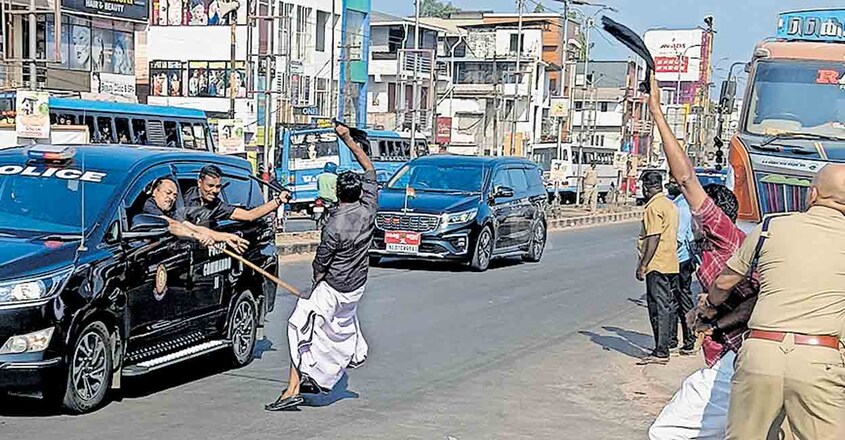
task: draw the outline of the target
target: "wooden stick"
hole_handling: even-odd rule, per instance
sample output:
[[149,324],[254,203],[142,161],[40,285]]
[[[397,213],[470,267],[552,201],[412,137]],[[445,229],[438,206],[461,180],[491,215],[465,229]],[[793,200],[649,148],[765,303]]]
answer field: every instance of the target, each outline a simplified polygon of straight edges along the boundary
[[295,296],[301,298],[299,291],[294,287],[271,274],[237,254],[229,250],[224,248],[223,252],[231,257],[236,259],[272,281]]

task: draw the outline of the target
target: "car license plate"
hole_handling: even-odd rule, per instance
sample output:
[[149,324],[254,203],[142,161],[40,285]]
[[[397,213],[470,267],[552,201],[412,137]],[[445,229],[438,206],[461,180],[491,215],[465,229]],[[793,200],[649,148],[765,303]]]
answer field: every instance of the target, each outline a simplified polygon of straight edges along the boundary
[[316,205],[313,209],[314,213],[323,213],[324,209],[323,207],[316,207]]
[[421,240],[421,234],[413,232],[391,231],[385,232],[385,239],[386,249],[388,252],[411,253],[418,253]]

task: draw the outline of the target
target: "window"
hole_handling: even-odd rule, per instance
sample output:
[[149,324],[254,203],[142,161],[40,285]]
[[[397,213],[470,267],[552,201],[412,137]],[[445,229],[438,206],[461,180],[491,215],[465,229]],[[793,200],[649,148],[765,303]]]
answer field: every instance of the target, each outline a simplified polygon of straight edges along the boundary
[[396,111],[396,96],[397,90],[396,83],[388,82],[388,112],[392,112]]
[[542,179],[541,170],[537,168],[530,168],[525,170],[525,173],[527,177],[528,182],[531,188],[536,189],[545,187]]
[[576,101],[574,104],[574,108],[579,111],[583,109],[583,101]]
[[601,102],[600,105],[600,111],[603,112],[608,112],[609,107],[609,103],[607,102]]
[[[229,87],[234,86],[237,97],[246,97],[245,82],[246,75],[245,70],[245,63],[242,61],[235,64],[234,76],[230,64],[232,63],[225,61],[188,61],[188,96],[207,97],[229,97]],[[230,79],[236,80],[234,85],[230,84]]]
[[316,24],[316,31],[315,50],[318,52],[325,52],[326,36],[326,30],[328,21],[330,14],[322,11],[317,11]]
[[146,125],[146,121],[141,119],[132,119],[132,129],[134,136],[133,143],[138,144],[145,145],[147,144]]
[[205,127],[201,124],[193,124],[193,133],[196,144],[197,149],[206,151],[209,150],[206,140],[207,140]]
[[194,135],[193,130],[190,124],[184,123],[180,123],[181,127],[182,147],[190,149],[195,149],[197,148]]
[[164,127],[166,138],[166,147],[179,147],[178,135],[177,130],[177,126],[176,122],[169,121],[164,122]]
[[311,22],[310,17],[312,9],[304,6],[297,6],[296,21],[295,48],[294,58],[306,62],[310,60],[310,51],[309,49],[311,36],[309,32],[310,27],[308,24]]
[[250,180],[238,177],[225,176],[223,180],[224,185],[225,185],[221,192],[226,202],[231,205],[244,208],[250,204],[250,200],[251,184]]
[[521,53],[524,49],[524,40],[525,36],[523,34],[521,40],[519,34],[510,34],[510,52],[517,53]]
[[507,170],[501,169],[496,172],[492,181],[493,188],[494,190],[500,187],[511,187],[511,182]]
[[106,143],[113,143],[115,142],[112,124],[112,119],[109,117],[97,117],[97,125],[98,133],[95,137],[97,142]]
[[528,181],[523,169],[508,169],[507,172],[512,185],[512,189],[513,189],[515,193],[523,193],[528,191]]
[[327,116],[331,115],[329,93],[328,86],[329,80],[325,78],[316,78],[315,101],[315,105],[317,106],[319,114],[323,116]]
[[117,142],[121,144],[127,144],[131,143],[131,134],[130,123],[128,118],[121,118],[119,117],[114,119],[115,125],[117,138]]
[[[151,96],[185,96],[184,85],[182,81],[184,69],[182,61],[151,61],[149,71],[149,82],[151,86]],[[189,80],[188,87],[189,96],[197,96],[199,82],[197,77],[193,77]]]

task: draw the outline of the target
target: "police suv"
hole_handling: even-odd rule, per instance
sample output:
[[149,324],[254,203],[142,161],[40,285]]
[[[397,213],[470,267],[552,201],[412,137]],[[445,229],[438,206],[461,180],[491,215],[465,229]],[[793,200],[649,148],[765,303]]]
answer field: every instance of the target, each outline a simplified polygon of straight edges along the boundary
[[[53,146],[18,147],[0,150],[0,391],[40,392],[46,399],[61,403],[69,413],[88,412],[102,403],[109,389],[119,387],[121,377],[136,376],[206,353],[222,351],[236,368],[252,360],[253,347],[275,299],[275,285],[223,251],[219,244],[206,248],[193,241],[179,239],[168,233],[168,222],[161,217],[141,216],[142,221],[129,221],[142,211],[154,181],[166,176],[179,183],[181,193],[196,184],[200,168],[213,163],[224,171],[222,197],[231,205],[248,209],[264,204],[261,188],[246,160],[207,153],[160,148],[95,145]],[[251,243],[243,257],[272,274],[277,271],[273,219],[267,218],[252,222],[222,222],[217,230],[238,234]]]

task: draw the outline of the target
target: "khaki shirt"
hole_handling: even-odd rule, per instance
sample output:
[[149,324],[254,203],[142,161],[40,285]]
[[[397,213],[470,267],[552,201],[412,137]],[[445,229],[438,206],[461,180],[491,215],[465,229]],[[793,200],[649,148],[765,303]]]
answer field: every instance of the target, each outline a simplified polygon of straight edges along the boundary
[[646,273],[654,271],[665,274],[679,274],[679,263],[677,257],[677,234],[679,222],[679,215],[678,210],[674,203],[663,194],[658,194],[648,201],[645,207],[641,230],[638,241],[638,249],[641,257],[644,250],[644,241],[647,236],[660,235],[658,247],[652,259],[646,267]]
[[598,183],[598,176],[596,170],[591,169],[587,169],[584,175],[584,186],[596,186]]
[[[761,290],[749,322],[749,328],[767,331],[788,332],[811,335],[836,335],[845,339],[843,324],[845,320],[845,216],[838,211],[816,205],[805,213],[772,219],[769,224],[768,237],[764,242],[758,260]],[[728,262],[727,266],[737,273],[745,274],[748,270],[761,232],[759,225],[746,239],[742,246]]]

